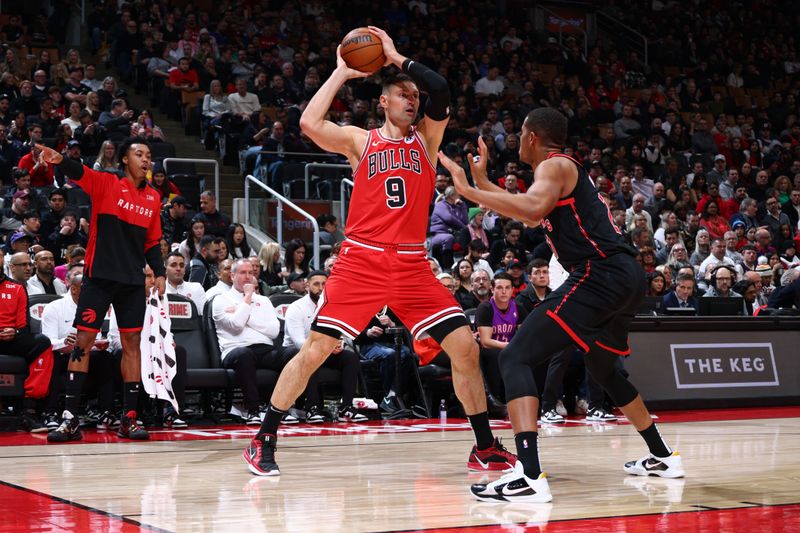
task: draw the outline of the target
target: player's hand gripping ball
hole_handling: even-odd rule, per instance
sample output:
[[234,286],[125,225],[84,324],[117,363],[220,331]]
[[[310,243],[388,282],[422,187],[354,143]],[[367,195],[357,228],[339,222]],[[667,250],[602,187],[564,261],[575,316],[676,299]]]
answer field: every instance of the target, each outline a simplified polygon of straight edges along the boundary
[[370,32],[368,28],[362,27],[350,31],[344,38],[341,44],[340,54],[348,67],[358,71],[371,74],[379,70],[386,62],[386,58],[384,54],[383,46],[379,38]]

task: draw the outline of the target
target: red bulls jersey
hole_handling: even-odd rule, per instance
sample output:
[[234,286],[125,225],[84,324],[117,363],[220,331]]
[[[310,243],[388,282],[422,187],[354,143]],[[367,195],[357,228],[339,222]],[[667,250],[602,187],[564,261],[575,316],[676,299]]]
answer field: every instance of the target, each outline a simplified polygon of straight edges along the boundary
[[383,244],[420,244],[425,242],[428,224],[428,208],[433,196],[436,173],[420,136],[413,127],[406,138],[392,139],[384,137],[378,129],[369,130],[366,144],[358,165],[353,174],[354,184],[345,231],[346,236],[360,242]]

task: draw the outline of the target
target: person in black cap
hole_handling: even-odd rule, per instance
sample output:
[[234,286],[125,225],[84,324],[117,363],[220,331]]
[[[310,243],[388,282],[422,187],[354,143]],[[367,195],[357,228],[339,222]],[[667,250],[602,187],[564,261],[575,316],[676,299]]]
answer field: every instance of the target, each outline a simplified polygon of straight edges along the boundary
[[13,194],[11,206],[2,210],[2,219],[0,222],[0,233],[7,236],[17,230],[22,223],[25,212],[29,210],[30,206],[30,193],[25,190],[20,190]]
[[[82,149],[80,141],[76,139],[70,139],[67,143],[64,155],[65,158],[72,160],[82,165],[84,163],[82,157]],[[56,166],[54,170],[54,177],[55,181],[58,186],[63,186],[67,184],[68,178],[63,173],[60,168]]]
[[288,289],[283,292],[286,294],[295,294],[303,297],[308,291],[307,286],[307,277],[302,273],[294,272],[287,277],[287,281]]
[[187,210],[193,208],[183,196],[175,196],[170,202],[165,205],[161,212],[162,236],[169,244],[180,243],[183,239],[188,229]]

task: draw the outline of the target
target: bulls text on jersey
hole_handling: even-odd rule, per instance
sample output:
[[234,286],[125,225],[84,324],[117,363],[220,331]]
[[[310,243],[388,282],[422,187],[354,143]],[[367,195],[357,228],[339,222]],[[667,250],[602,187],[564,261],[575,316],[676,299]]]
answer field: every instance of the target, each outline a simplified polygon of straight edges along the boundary
[[419,151],[415,149],[400,148],[396,151],[389,150],[369,153],[367,158],[368,166],[368,179],[372,179],[375,175],[400,169],[410,171],[419,174],[421,171],[421,155]]

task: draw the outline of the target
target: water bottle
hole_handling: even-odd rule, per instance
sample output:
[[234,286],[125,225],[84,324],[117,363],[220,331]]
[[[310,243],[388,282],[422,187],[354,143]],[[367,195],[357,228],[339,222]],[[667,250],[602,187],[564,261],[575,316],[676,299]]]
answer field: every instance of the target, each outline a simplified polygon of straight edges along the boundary
[[440,424],[447,424],[447,408],[446,404],[445,399],[442,399],[440,403],[439,418]]

